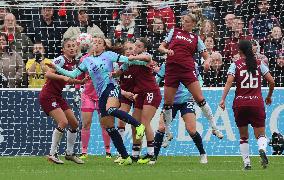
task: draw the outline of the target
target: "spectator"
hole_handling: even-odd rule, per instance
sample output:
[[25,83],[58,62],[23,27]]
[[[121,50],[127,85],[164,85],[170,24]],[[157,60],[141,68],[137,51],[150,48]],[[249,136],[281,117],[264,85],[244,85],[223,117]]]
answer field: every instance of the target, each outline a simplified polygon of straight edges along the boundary
[[[195,27],[193,31],[196,32],[200,31],[201,27],[201,25],[204,21],[206,18],[207,17],[203,16],[202,11],[202,9],[197,2],[193,1],[189,1],[191,2],[188,2],[188,7],[187,5],[188,13],[191,13],[195,15],[197,19],[197,22]],[[181,12],[184,13],[186,12]]]
[[283,48],[282,42],[283,36],[281,29],[279,26],[277,26],[272,29],[272,33],[268,36],[264,46],[264,53],[268,59],[269,61],[269,69],[272,70],[276,67],[276,60],[278,56],[279,52],[281,52]]
[[41,16],[39,20],[35,20],[29,27],[28,29],[28,33],[32,40],[35,42],[41,41],[43,44],[45,48],[46,56],[47,58],[52,59],[60,54],[61,54],[61,40],[63,35],[67,28],[67,25],[65,21],[62,21],[62,22],[57,19],[55,19],[54,9],[52,5],[46,6],[48,5],[41,7]]
[[255,14],[256,13],[255,8],[256,3],[255,2],[256,0],[251,1],[243,0],[235,0],[234,5],[234,13],[237,17],[241,17],[244,21],[245,25],[245,28],[247,28],[246,25],[248,24],[249,20],[253,18]]
[[260,12],[253,18],[249,21],[249,31],[253,36],[254,39],[258,40],[261,46],[262,46],[266,38],[272,30],[274,26],[280,26],[279,22],[276,17],[269,12],[269,5],[267,0],[259,0],[257,6]]
[[204,43],[206,47],[207,51],[209,54],[210,55],[216,50],[215,46],[215,42],[213,38],[210,36],[209,36],[205,38]]
[[22,79],[23,75],[24,63],[21,56],[14,50],[9,46],[8,37],[6,34],[2,33],[0,35],[0,73],[3,85],[3,86],[7,86],[9,88],[13,88],[22,87]]
[[211,37],[215,40],[219,38],[218,37],[216,26],[214,22],[210,20],[204,20],[201,25],[200,27],[200,31],[199,33],[200,37],[203,41],[207,38],[205,37]]
[[49,63],[53,62],[45,57],[44,48],[42,43],[41,42],[37,42],[34,44],[33,51],[33,58],[28,60],[28,61],[26,64],[26,70],[28,75],[29,83],[29,88],[40,88],[44,85],[46,80],[45,76],[44,76],[47,69],[46,65],[44,64]]
[[174,28],[176,23],[175,18],[174,12],[173,11],[170,6],[169,6],[167,2],[164,2],[160,0],[158,0],[157,5],[155,5],[149,6],[147,13],[147,24],[149,25],[153,24],[153,22],[154,18],[158,17],[162,18],[163,21],[166,26],[166,31],[168,31],[173,28]]
[[17,25],[15,17],[12,13],[8,13],[5,17],[3,26],[0,26],[0,30],[8,36],[8,41],[12,49],[13,49],[18,53],[20,54],[24,62],[27,62],[28,58],[31,57],[33,44],[29,37],[23,33],[22,34],[23,29],[21,26]]
[[111,39],[112,43],[112,44],[116,45],[118,44],[122,44],[127,41],[135,41],[135,39],[140,37],[140,32],[139,28],[135,23],[134,13],[130,7],[127,7],[121,11],[120,20],[118,25],[111,29],[110,34],[109,32],[108,38]]
[[[207,51],[210,56],[216,49],[215,48],[215,42],[213,38],[209,36],[205,38],[204,43]],[[196,59],[198,65],[200,66],[204,63],[204,59],[201,57],[197,55],[195,55],[195,59]]]
[[259,60],[263,63],[268,66],[269,65],[268,60],[268,58],[263,54],[261,54],[261,48],[257,40],[252,40],[252,44],[254,55],[255,53],[255,57],[258,61]]
[[63,36],[63,39],[68,39],[66,38],[73,39],[77,39],[78,36],[82,33],[87,33],[93,36],[94,37],[101,37],[105,38],[104,34],[100,28],[97,25],[93,24],[91,20],[89,15],[87,13],[87,9],[83,8],[80,8],[78,11],[77,19],[73,27],[69,27]]
[[164,54],[160,53],[158,50],[158,48],[160,44],[164,39],[165,35],[167,34],[166,30],[166,26],[162,20],[162,18],[154,18],[153,21],[153,25],[152,23],[149,27],[150,33],[149,31],[148,38],[149,38],[152,45],[150,54],[154,55],[153,56],[153,60],[159,63],[160,64],[165,61],[165,59]]
[[206,16],[206,19],[213,21],[215,22],[213,23],[218,23],[219,19],[220,19],[220,15],[219,14],[216,10],[216,8],[212,6],[212,4],[213,2],[209,0],[207,1],[205,1],[203,2],[201,8],[202,6],[202,14],[205,18]]
[[226,79],[227,67],[222,61],[222,55],[218,52],[215,51],[210,55],[211,59],[210,68],[208,72],[204,74],[203,78],[205,87],[224,87],[226,82]]
[[226,40],[232,37],[233,35],[232,26],[233,28],[234,19],[236,18],[234,14],[227,14],[224,19],[225,21],[224,25],[223,23],[219,23],[217,26],[218,26],[218,29],[219,37],[221,37],[219,43],[220,47],[218,48],[223,49],[224,49]]
[[272,74],[275,80],[275,86],[278,87],[284,87],[284,52],[283,52],[281,53],[280,53],[276,61],[277,62],[276,65],[275,69],[272,72]]
[[235,18],[233,22],[232,31],[233,29],[233,36],[230,38],[226,40],[225,45],[224,52],[225,58],[225,62],[227,63],[231,63],[232,59],[233,61],[234,56],[238,54],[238,44],[240,40],[251,40],[252,38],[251,36],[247,35],[245,31],[244,30],[244,24],[243,20],[239,18]]
[[7,7],[2,7],[1,5],[3,4],[0,4],[0,25],[3,25],[4,23],[4,19],[7,13],[9,12]]

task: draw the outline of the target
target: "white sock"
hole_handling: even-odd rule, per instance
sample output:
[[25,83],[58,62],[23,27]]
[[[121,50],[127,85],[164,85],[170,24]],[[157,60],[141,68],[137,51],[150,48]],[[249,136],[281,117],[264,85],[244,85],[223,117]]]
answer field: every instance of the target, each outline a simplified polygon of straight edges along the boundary
[[124,135],[125,129],[119,128],[118,127],[118,131],[120,135],[124,142]]
[[132,151],[132,156],[135,157],[139,157],[140,153],[140,145],[136,144],[133,144]]
[[57,153],[57,149],[63,135],[63,132],[61,132],[56,128],[55,128],[52,135],[52,142],[50,151],[50,155],[55,155],[53,154]]
[[67,147],[66,152],[68,155],[72,155],[74,152],[74,147],[77,135],[77,131],[75,130],[71,130],[70,132],[70,129],[68,129],[67,134]]
[[240,141],[240,150],[244,164],[250,164],[249,152],[249,148],[248,139],[244,138],[241,138]]
[[150,155],[154,155],[154,147],[147,147],[147,153]]
[[206,101],[205,105],[204,105],[200,107],[204,115],[207,119],[208,120],[210,125],[212,129],[217,129],[215,120],[211,109],[207,102]]
[[164,109],[164,116],[165,128],[165,132],[166,134],[170,134],[170,124],[172,121],[172,108],[167,108],[169,109]]
[[266,153],[267,142],[267,138],[264,136],[260,136],[257,141],[258,145],[258,149],[260,150],[261,149],[265,151]]

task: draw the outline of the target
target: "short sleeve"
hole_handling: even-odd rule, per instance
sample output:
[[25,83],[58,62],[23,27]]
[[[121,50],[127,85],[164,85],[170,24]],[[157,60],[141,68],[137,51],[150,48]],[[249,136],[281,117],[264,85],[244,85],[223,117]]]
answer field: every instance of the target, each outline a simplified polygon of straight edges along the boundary
[[264,77],[269,71],[269,69],[262,61],[260,67],[261,73]]
[[232,63],[229,68],[228,71],[228,73],[226,74],[231,75],[235,77],[236,68],[236,64],[234,63]]
[[171,29],[167,35],[164,40],[164,42],[169,43],[171,40],[173,36],[174,30],[175,29]]
[[198,35],[198,45],[197,43],[198,52],[201,52],[199,53],[204,52],[206,51],[206,47],[204,43]]
[[60,56],[58,57],[54,59],[53,58],[53,62],[56,66],[60,67],[64,67],[63,66],[65,62],[65,60],[63,56]]

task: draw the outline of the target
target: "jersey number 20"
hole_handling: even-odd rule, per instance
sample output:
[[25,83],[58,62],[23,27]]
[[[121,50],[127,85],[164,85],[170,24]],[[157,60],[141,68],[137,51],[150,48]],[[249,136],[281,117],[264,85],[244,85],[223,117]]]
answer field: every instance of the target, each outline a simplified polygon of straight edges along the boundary
[[[246,70],[241,70],[240,72],[240,76],[243,77],[244,77],[244,78],[241,83],[241,88],[258,88],[258,77],[253,77],[252,73],[250,73]],[[256,71],[256,75],[259,75],[258,72],[259,71]]]

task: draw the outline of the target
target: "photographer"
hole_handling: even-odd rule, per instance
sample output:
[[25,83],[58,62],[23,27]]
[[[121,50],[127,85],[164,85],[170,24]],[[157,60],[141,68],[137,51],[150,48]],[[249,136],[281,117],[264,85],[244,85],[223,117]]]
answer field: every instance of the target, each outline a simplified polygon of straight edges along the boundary
[[41,88],[44,84],[46,80],[44,76],[45,73],[47,69],[45,63],[51,63],[51,60],[47,59],[44,55],[45,51],[42,43],[41,42],[37,42],[34,44],[33,51],[33,58],[28,60],[27,64],[26,65],[26,69],[29,79],[29,88]]

